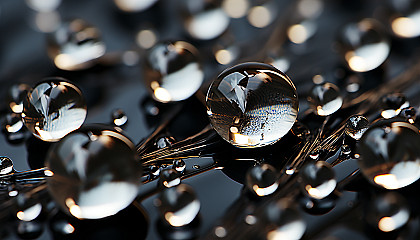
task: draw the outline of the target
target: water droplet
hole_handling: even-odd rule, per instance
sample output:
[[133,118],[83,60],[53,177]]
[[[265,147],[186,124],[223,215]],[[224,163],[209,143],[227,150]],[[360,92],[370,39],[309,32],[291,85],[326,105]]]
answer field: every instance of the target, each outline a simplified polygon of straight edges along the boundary
[[340,148],[340,155],[348,157],[350,154],[352,150],[350,147],[351,146],[346,145],[342,145]]
[[13,162],[10,158],[1,156],[3,157],[0,157],[0,175],[8,174],[12,172],[13,170]]
[[400,110],[402,111],[398,115],[406,119],[409,123],[413,124],[415,122],[417,115],[417,110],[413,107],[407,107]]
[[150,173],[152,178],[155,177],[159,176],[161,171],[161,168],[159,166],[153,165],[150,167]]
[[356,150],[360,155],[358,163],[363,174],[370,182],[388,189],[396,189],[404,187],[416,181],[420,178],[420,144],[420,137],[419,130],[414,126],[406,122],[401,122],[398,120],[391,119],[379,121],[372,125],[363,135]]
[[213,39],[221,35],[228,27],[230,22],[230,18],[222,8],[221,3],[223,1],[209,0],[211,1],[199,0],[184,0],[183,3],[183,12],[184,27],[190,36],[196,39],[201,40],[208,40]]
[[181,101],[186,99],[193,95],[200,87],[204,78],[202,67],[198,59],[198,50],[189,43],[181,41],[176,41],[174,42],[165,42],[156,44],[148,53],[144,66],[145,72],[144,78],[145,83],[155,100],[165,103],[175,101]]
[[185,160],[179,159],[178,160],[174,160],[173,167],[177,172],[183,172],[185,170],[186,166],[185,162],[183,161]]
[[23,84],[16,84],[12,86],[9,90],[8,95],[8,103],[11,110],[15,113],[22,113],[23,109],[23,101],[26,97],[29,91],[30,92],[31,91],[31,87],[29,85],[25,84],[21,83]]
[[213,127],[223,139],[238,147],[249,148],[265,146],[276,142],[289,132],[293,125],[297,117],[298,107],[298,99],[296,89],[290,79],[283,73],[268,64],[256,63],[244,63],[228,69],[221,73],[218,78],[214,81],[209,89],[207,96],[207,112],[211,112],[210,121]]
[[393,33],[397,36],[401,38],[412,38],[420,36],[420,29],[419,25],[420,21],[419,15],[420,9],[419,5],[417,1],[413,1],[411,0],[402,2],[394,0],[390,0],[392,1],[388,1],[390,4],[390,15],[388,20]]
[[330,115],[334,113],[341,108],[343,101],[342,97],[340,96],[340,92],[339,88],[335,85],[331,83],[326,82],[321,84],[316,85],[312,88],[308,97],[308,101],[310,105],[310,107],[314,110],[317,115],[322,116],[326,116]]
[[222,238],[226,237],[228,232],[227,231],[225,227],[221,226],[217,226],[214,230],[214,234],[219,238]]
[[82,93],[79,88],[67,80],[60,78],[48,78],[35,86],[24,101],[24,107],[22,115],[23,121],[27,127],[33,134],[35,136],[44,141],[57,141],[72,131],[77,129],[84,123],[87,113],[87,108]]
[[318,161],[315,163],[308,163],[300,170],[299,175],[299,180],[303,191],[309,196],[316,199],[322,199],[326,197],[332,193],[337,185],[337,181],[335,179],[335,175],[330,164],[324,161]]
[[7,141],[11,144],[17,144],[21,143],[26,139],[27,135],[26,126],[25,128],[20,114],[15,113],[11,113],[6,115],[5,121],[3,123],[3,133],[5,134]]
[[177,227],[184,226],[190,223],[195,219],[199,212],[200,208],[200,203],[195,194],[193,190],[190,186],[183,184],[177,185],[179,186],[164,189],[160,194],[159,197],[161,204],[159,208],[162,218],[172,226]]
[[381,113],[382,117],[386,118],[387,119],[397,116],[401,111],[401,109],[409,107],[409,103],[404,95],[399,93],[392,93],[388,94],[382,98],[383,108],[384,109]]
[[46,166],[54,173],[52,177],[47,178],[47,182],[49,191],[59,206],[65,211],[78,218],[85,219],[98,219],[115,214],[129,205],[137,195],[137,190],[140,183],[141,171],[140,165],[138,164],[134,144],[126,137],[114,129],[95,125],[83,127],[83,128],[68,135],[52,147],[48,156]]
[[166,169],[161,172],[159,178],[159,185],[168,188],[173,187],[178,185],[181,183],[180,174],[176,170],[172,169]]
[[348,24],[343,28],[340,40],[343,56],[350,69],[357,72],[364,72],[372,70],[380,66],[388,57],[390,50],[390,43],[379,22],[372,19],[365,19],[359,22]]
[[408,221],[410,216],[410,212],[408,208],[406,200],[399,194],[395,192],[387,192],[382,194],[374,196],[367,208],[366,220],[373,226],[384,232],[390,232],[400,228],[405,225]]
[[320,155],[319,151],[317,151],[310,153],[309,156],[311,159],[316,160],[318,159]]
[[172,137],[165,136],[161,136],[157,138],[155,144],[158,149],[163,149],[161,148],[170,147],[175,141],[176,140]]
[[118,126],[116,127],[121,127],[125,125],[127,123],[128,119],[127,115],[125,113],[122,109],[117,109],[113,111],[111,115],[113,125]]
[[369,120],[363,116],[359,115],[354,115],[356,116],[352,116],[347,120],[345,128],[345,133],[352,138],[356,140],[359,140],[362,136],[364,132],[368,129],[369,125]]
[[268,223],[266,228],[267,234],[267,240],[284,239],[300,239],[303,235],[306,229],[306,224],[293,202],[290,200],[284,198],[271,203],[266,207],[264,214]]
[[99,30],[80,19],[76,19],[68,22],[63,22],[59,28],[48,36],[48,53],[56,66],[61,69],[70,71],[86,69],[92,66],[95,62],[95,60],[104,55],[106,50],[105,44],[101,39]]
[[20,210],[18,210],[16,215],[19,220],[24,221],[31,221],[37,218],[41,213],[42,209],[42,205],[38,202],[34,202],[34,200],[33,199],[29,199],[24,195],[19,195],[18,197],[17,195],[18,209]]
[[247,173],[246,177],[247,183],[247,187],[258,196],[266,196],[271,194],[275,192],[279,185],[279,181],[278,183],[279,177],[277,171],[275,168],[268,164],[262,164],[254,167],[250,169]]

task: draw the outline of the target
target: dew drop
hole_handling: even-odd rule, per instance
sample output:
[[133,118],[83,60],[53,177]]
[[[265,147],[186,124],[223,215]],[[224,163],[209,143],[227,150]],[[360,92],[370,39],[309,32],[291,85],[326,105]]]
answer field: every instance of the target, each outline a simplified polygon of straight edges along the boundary
[[277,172],[275,168],[268,164],[262,164],[251,168],[246,174],[247,186],[254,193],[259,196],[267,196],[275,192],[279,185],[279,177]]
[[185,160],[179,159],[177,160],[175,160],[173,164],[173,168],[178,172],[183,172],[185,170],[186,166],[185,162],[183,161]]
[[354,115],[356,116],[352,116],[347,120],[345,128],[345,133],[352,138],[356,140],[359,140],[362,136],[364,132],[368,129],[369,125],[369,120],[363,116],[359,115]]
[[164,187],[167,188],[173,187],[178,185],[181,183],[180,174],[176,170],[172,169],[166,169],[162,171],[161,172],[159,176],[159,185]]
[[128,118],[125,112],[121,109],[117,109],[113,111],[111,115],[113,125],[118,127],[122,127],[123,126],[127,123],[128,119]]
[[16,113],[9,113],[11,114],[7,114],[3,123],[2,130],[7,140],[10,144],[17,144],[21,143],[26,139],[27,135],[26,127],[24,127],[24,123],[23,123],[21,115]]
[[16,84],[10,87],[8,94],[8,102],[9,106],[12,111],[13,112],[18,114],[23,112],[23,101],[26,97],[29,91],[30,92],[31,91],[31,87],[29,85],[21,83],[22,84]]
[[299,175],[299,181],[302,189],[304,193],[313,198],[318,199],[322,199],[326,197],[331,194],[334,190],[337,184],[335,177],[334,170],[333,172],[331,165],[324,161],[318,161],[315,163],[308,163],[300,170]]
[[311,90],[308,97],[309,104],[312,109],[317,115],[322,116],[326,116],[330,115],[334,113],[341,108],[343,101],[342,97],[340,96],[340,92],[339,88],[335,85],[331,83],[326,82],[321,84],[315,85]]
[[397,116],[401,111],[401,109],[409,107],[409,103],[404,95],[399,93],[389,93],[382,98],[383,107],[383,111],[381,112],[381,116],[387,119]]

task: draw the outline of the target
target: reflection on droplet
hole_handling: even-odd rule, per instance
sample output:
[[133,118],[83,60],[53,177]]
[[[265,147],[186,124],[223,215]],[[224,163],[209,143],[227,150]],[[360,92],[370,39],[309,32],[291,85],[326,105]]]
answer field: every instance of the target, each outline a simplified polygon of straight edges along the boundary
[[173,167],[177,172],[183,172],[185,170],[186,166],[185,162],[183,161],[185,160],[179,159],[178,160],[174,160]]
[[138,12],[143,11],[149,8],[159,0],[114,0],[115,5],[121,10],[123,11],[130,12]]
[[173,101],[181,101],[187,99],[197,91],[203,82],[204,76],[201,65],[198,59],[198,52],[195,47],[188,43],[180,41],[170,42],[160,43],[156,45],[149,51],[146,62],[144,66],[145,72],[145,83],[155,100],[165,103]]
[[369,120],[363,116],[361,115],[354,115],[356,116],[352,116],[347,120],[345,129],[345,133],[349,136],[356,140],[359,140],[362,136],[364,132],[368,129],[369,125]]
[[335,85],[331,83],[326,82],[322,84],[316,85],[311,89],[308,99],[310,106],[315,112],[318,115],[323,116],[327,116],[332,114],[341,108],[343,100],[340,94],[339,88]]
[[32,205],[24,210],[18,211],[17,214],[17,218],[23,221],[31,221],[38,217],[41,212],[42,208],[42,205],[39,203]]
[[359,163],[360,168],[365,177],[373,183],[388,189],[398,189],[411,184],[420,178],[420,150],[418,147],[420,143],[420,137],[419,130],[409,123],[391,119],[392,120],[383,120],[376,123],[369,128],[363,135],[358,146],[357,150],[360,154]]
[[252,168],[248,171],[246,176],[247,182],[247,187],[254,192],[259,196],[265,196],[269,195],[273,193],[277,190],[279,185],[278,178],[278,174],[275,168],[268,164],[262,164],[256,166]]
[[60,4],[61,4],[61,0],[25,0],[26,4],[32,9],[39,12],[51,12],[57,9]]
[[322,199],[328,196],[335,188],[337,183],[334,172],[331,167],[327,162],[323,161],[318,161],[315,163],[309,163],[304,166],[299,173],[299,180],[302,188],[307,195],[313,198],[318,199]]
[[37,84],[24,100],[24,107],[22,115],[23,122],[30,131],[38,138],[44,141],[57,141],[69,133],[79,128],[83,123],[87,114],[87,108],[81,91],[76,85],[62,78],[49,78]]
[[249,0],[224,0],[222,4],[223,10],[232,18],[240,18],[245,16],[248,10],[249,6]]
[[160,185],[167,188],[173,187],[178,185],[181,183],[180,174],[176,170],[172,169],[166,169],[162,171],[159,176],[159,185]]
[[172,226],[177,227],[184,226],[192,222],[196,217],[199,212],[200,208],[200,203],[196,197],[194,192],[192,188],[184,184],[179,185],[171,188],[167,188],[162,191],[159,196],[161,203],[159,207],[160,212],[163,218]]
[[10,114],[6,115],[6,120],[4,126],[4,130],[8,133],[10,134],[17,133],[22,130],[22,129],[24,125],[23,123],[20,115],[15,113]]
[[270,65],[259,63],[244,63],[228,69],[221,73],[208,90],[206,102],[210,120],[213,127],[223,139],[238,147],[249,148],[265,146],[276,142],[286,134],[291,128],[296,120],[298,109],[298,100],[296,90],[292,82],[286,75]]
[[13,170],[13,162],[10,158],[1,156],[3,157],[0,157],[0,175],[7,174],[11,173]]

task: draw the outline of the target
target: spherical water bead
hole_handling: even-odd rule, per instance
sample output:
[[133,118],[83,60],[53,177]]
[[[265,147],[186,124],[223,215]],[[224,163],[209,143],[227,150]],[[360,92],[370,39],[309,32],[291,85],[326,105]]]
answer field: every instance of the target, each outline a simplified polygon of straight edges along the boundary
[[145,73],[144,78],[146,84],[153,98],[158,101],[164,103],[168,102],[185,100],[194,94],[200,87],[204,79],[204,75],[201,64],[198,58],[198,50],[189,43],[181,41],[176,41],[174,42],[165,42],[156,44],[148,53],[145,61],[144,70]]
[[364,132],[368,129],[369,125],[369,120],[365,117],[361,115],[354,115],[349,118],[346,123],[345,129],[345,133],[352,138],[356,140],[359,140],[362,136]]
[[119,132],[111,128],[107,128],[102,126],[87,126],[68,135],[52,147],[47,157],[47,166],[54,176],[47,178],[48,189],[52,196],[60,207],[66,212],[80,219],[97,219],[106,217],[115,214],[129,205],[137,195],[137,190],[140,183],[141,169],[137,159],[134,145],[129,139]]
[[410,216],[410,211],[408,207],[407,202],[401,195],[396,192],[388,192],[376,196],[372,199],[367,209],[366,220],[373,226],[384,232],[390,232],[400,228],[405,225],[408,221]]
[[18,144],[23,142],[27,136],[27,132],[23,122],[22,119],[21,115],[16,113],[11,113],[7,115],[6,116],[5,120],[3,123],[3,128],[2,130],[5,135],[7,141],[11,144]]
[[147,10],[149,8],[155,4],[158,0],[114,0],[115,5],[121,10],[127,12],[139,12]]
[[22,84],[16,84],[10,87],[8,94],[8,102],[9,106],[12,111],[12,112],[20,114],[23,110],[23,101],[27,95],[31,90],[31,88],[29,85],[21,83]]
[[267,224],[265,228],[267,232],[266,237],[267,240],[285,239],[293,239],[297,240],[302,237],[306,229],[306,224],[301,215],[292,201],[284,198],[271,203],[266,207],[265,212],[265,219],[266,217]]
[[159,176],[159,185],[168,188],[173,187],[179,185],[181,182],[180,173],[173,169],[166,169],[162,171],[161,172]]
[[381,116],[384,118],[388,119],[397,116],[401,111],[401,109],[409,107],[409,103],[404,95],[400,93],[389,93],[382,98],[383,111],[381,112]]
[[76,19],[68,22],[63,22],[57,30],[48,36],[48,53],[51,59],[53,60],[56,67],[61,69],[71,71],[87,69],[95,64],[95,60],[104,55],[106,50],[105,43],[102,41],[99,30],[80,19]]
[[403,117],[405,119],[410,123],[412,124],[415,123],[417,115],[417,110],[413,107],[408,107],[401,109],[401,112],[399,114],[399,116]]
[[393,119],[379,121],[371,126],[363,135],[357,147],[356,152],[360,155],[358,163],[363,174],[370,182],[388,189],[398,189],[411,184],[420,178],[420,144],[420,138],[419,129],[409,123]]
[[16,197],[17,207],[18,210],[16,215],[19,220],[24,221],[31,221],[35,219],[41,214],[42,208],[43,208],[41,203],[36,199],[30,198],[26,195],[25,194],[21,194]]
[[250,169],[247,173],[246,177],[247,183],[247,187],[257,195],[260,196],[265,196],[269,195],[273,193],[278,189],[279,185],[279,175],[274,167],[268,164],[262,164],[254,167]]
[[389,19],[389,22],[392,30],[395,35],[402,38],[414,38],[420,36],[420,5],[418,1],[414,0],[399,1],[397,0],[390,0],[392,13]]
[[0,158],[0,175],[8,174],[12,172],[13,170],[13,162],[10,158],[2,156]]
[[183,7],[182,14],[183,12],[184,27],[190,36],[198,40],[208,40],[213,39],[221,35],[228,27],[230,22],[230,18],[223,9],[221,5],[221,1],[215,0],[206,1],[204,0],[183,0],[182,3]]
[[32,132],[34,136],[44,141],[57,141],[72,131],[77,129],[84,123],[87,113],[87,107],[81,91],[76,85],[62,78],[56,78],[48,78],[37,84],[24,100],[24,107],[22,117],[24,123],[28,129]]
[[173,164],[173,168],[178,172],[182,172],[184,171],[186,167],[186,162],[185,164],[184,160],[180,159],[176,160],[175,160]]
[[190,186],[183,184],[177,185],[179,186],[164,189],[159,196],[159,202],[160,200],[159,208],[162,218],[172,226],[177,227],[185,226],[190,223],[195,219],[199,212],[200,208],[200,203],[195,194],[193,190]]
[[295,122],[298,112],[298,98],[296,89],[291,80],[283,73],[270,65],[261,63],[243,63],[228,69],[221,73],[209,88],[206,99],[207,111],[212,126],[222,138],[237,147],[248,148],[260,147],[272,144],[276,142],[289,132]]
[[158,149],[161,149],[166,147],[170,147],[175,141],[175,139],[173,137],[169,136],[161,136],[156,139],[155,144]]
[[326,116],[330,115],[334,113],[341,108],[343,101],[342,97],[341,97],[339,88],[335,85],[331,83],[327,82],[315,85],[311,90],[309,94],[308,99],[310,106],[315,112],[318,116]]
[[331,165],[324,161],[318,161],[314,163],[308,163],[300,170],[299,177],[300,184],[305,194],[313,198],[318,199],[322,199],[326,197],[331,194],[334,190],[337,184],[335,177],[334,171],[332,169]]
[[118,127],[122,127],[123,126],[127,123],[128,119],[128,118],[125,112],[121,109],[116,109],[116,110],[112,112],[111,116],[113,125]]
[[380,23],[372,19],[363,19],[362,21],[346,25],[343,29],[340,41],[342,50],[343,57],[349,68],[354,71],[359,72],[366,72],[374,69],[380,66],[387,58],[390,52],[390,44],[388,38],[384,32]]

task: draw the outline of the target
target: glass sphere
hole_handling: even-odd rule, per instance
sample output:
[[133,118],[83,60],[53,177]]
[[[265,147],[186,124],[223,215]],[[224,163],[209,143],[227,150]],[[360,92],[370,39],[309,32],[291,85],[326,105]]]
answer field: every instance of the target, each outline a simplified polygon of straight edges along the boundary
[[80,19],[76,19],[68,22],[63,22],[57,30],[48,36],[48,54],[53,61],[57,68],[70,71],[86,69],[94,65],[95,60],[104,55],[106,50],[105,44],[101,39],[99,30]]
[[166,42],[157,44],[149,51],[145,61],[144,70],[144,78],[146,85],[149,89],[153,98],[158,101],[164,103],[168,102],[185,100],[194,94],[200,87],[204,79],[204,75],[201,64],[198,58],[198,50],[190,44],[182,41],[176,41],[174,42]]
[[279,186],[279,177],[277,172],[275,168],[268,164],[262,164],[254,167],[250,169],[247,173],[246,177],[247,181],[247,185],[249,189],[259,196],[266,196],[271,194],[275,192]]
[[374,69],[380,66],[387,58],[390,52],[390,43],[379,22],[372,19],[364,19],[361,21],[356,23],[352,23],[345,26],[342,31],[342,35],[340,41],[342,49],[343,57],[349,68],[354,71],[359,72],[366,72]]
[[364,132],[368,129],[369,125],[369,120],[363,116],[359,115],[354,115],[356,116],[352,116],[347,120],[345,128],[345,133],[352,138],[356,140],[359,140],[362,136]]
[[309,163],[304,166],[301,170],[299,174],[299,178],[300,184],[304,192],[309,196],[316,199],[322,199],[326,197],[331,194],[334,190],[337,184],[335,177],[334,170],[333,172],[331,165],[324,161],[318,161],[314,163]]
[[57,141],[72,131],[77,129],[84,123],[87,113],[87,107],[81,91],[76,85],[62,78],[49,78],[37,84],[24,100],[24,107],[22,115],[23,122],[30,131],[38,138],[44,141]]
[[276,142],[289,132],[295,122],[298,112],[298,98],[296,89],[291,80],[283,73],[270,65],[261,63],[243,63],[228,69],[221,73],[209,88],[206,99],[207,111],[212,126],[222,138],[237,147],[248,148],[260,147],[272,144]]
[[420,178],[420,138],[419,129],[407,122],[403,122],[397,119],[380,120],[371,126],[363,135],[356,150],[360,155],[358,163],[363,174],[370,182],[388,189],[398,189],[406,186],[416,181]]
[[160,202],[159,209],[163,219],[171,225],[171,226],[178,227],[184,226],[190,223],[195,219],[199,212],[200,208],[200,203],[195,194],[193,190],[190,186],[183,184],[173,187],[164,189],[160,194],[159,198]]
[[322,116],[326,116],[330,115],[334,113],[341,108],[343,101],[342,97],[341,97],[339,88],[335,85],[331,83],[325,82],[327,83],[316,84],[311,90],[308,99],[310,107],[314,110],[317,115]]
[[78,218],[85,219],[97,219],[106,217],[115,214],[129,205],[136,197],[142,171],[137,159],[134,145],[129,139],[119,132],[113,129],[100,126],[87,126],[68,135],[52,147],[47,157],[47,166],[52,172],[53,176],[47,179],[48,188],[50,193],[61,208],[66,212]]

